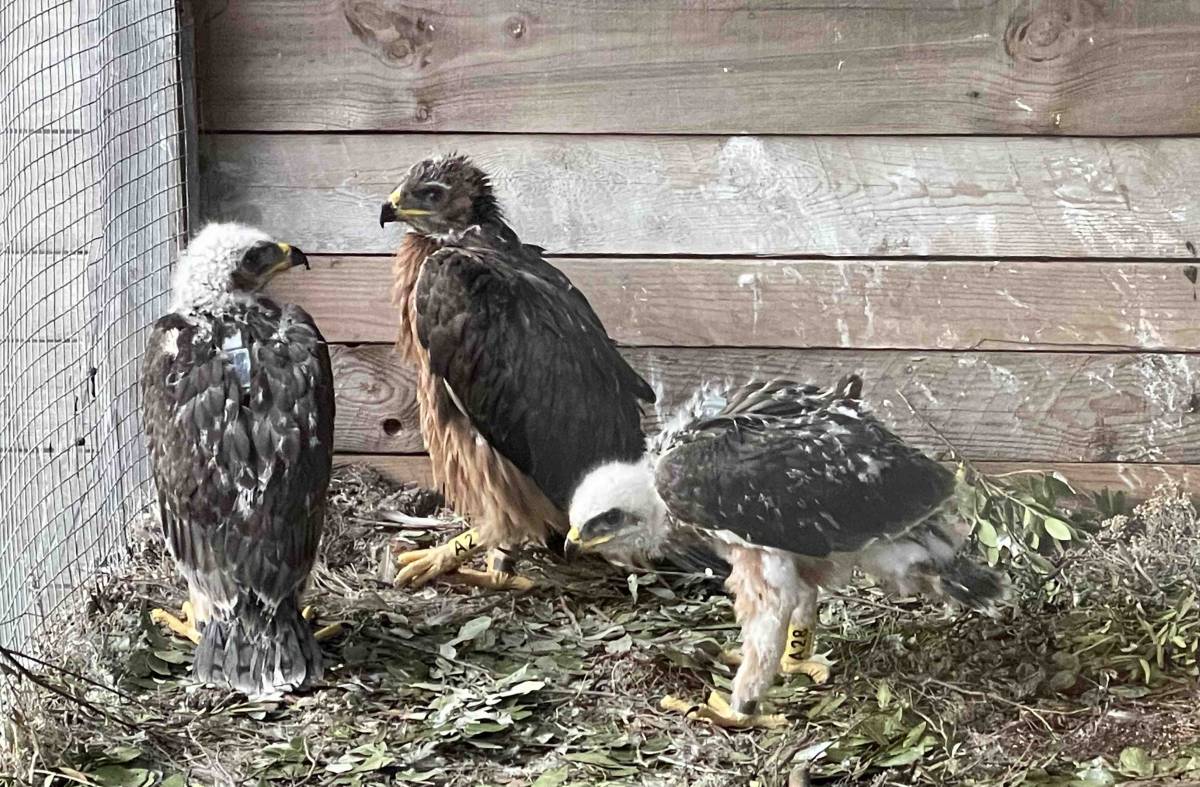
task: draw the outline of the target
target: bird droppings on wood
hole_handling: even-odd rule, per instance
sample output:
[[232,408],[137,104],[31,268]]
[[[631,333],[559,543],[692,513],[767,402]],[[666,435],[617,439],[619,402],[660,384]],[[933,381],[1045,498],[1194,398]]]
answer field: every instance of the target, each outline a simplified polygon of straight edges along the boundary
[[88,626],[51,626],[47,633],[70,632],[68,641],[46,641],[46,652],[98,686],[33,663],[35,675],[89,702],[88,708],[10,678],[20,712],[9,717],[2,771],[22,782],[162,785],[225,783],[336,785],[618,785],[784,785],[794,770],[821,784],[1060,784],[1081,774],[1105,774],[1098,785],[1131,778],[1200,778],[1200,709],[1194,698],[1200,619],[1190,578],[1200,571],[1200,526],[1187,499],[1166,489],[1148,504],[1102,527],[1089,545],[1064,552],[1049,585],[1019,574],[1014,603],[993,618],[963,615],[860,585],[824,600],[817,648],[837,663],[837,680],[815,688],[802,676],[775,685],[766,699],[793,722],[782,732],[729,733],[685,722],[656,708],[667,689],[699,695],[715,685],[725,691],[732,672],[717,657],[737,633],[727,599],[651,576],[625,577],[601,563],[565,564],[538,558],[544,588],[527,594],[496,596],[442,585],[411,594],[379,585],[372,576],[379,549],[396,537],[427,545],[443,538],[443,531],[399,526],[373,516],[382,507],[427,517],[436,499],[384,482],[372,471],[350,466],[335,474],[328,525],[310,599],[323,620],[343,620],[347,634],[325,645],[330,670],[326,683],[311,693],[271,702],[247,702],[225,693],[184,688],[191,649],[163,637],[142,618],[149,606],[176,600],[183,594],[151,520],[132,530],[124,563],[109,568],[90,594]]

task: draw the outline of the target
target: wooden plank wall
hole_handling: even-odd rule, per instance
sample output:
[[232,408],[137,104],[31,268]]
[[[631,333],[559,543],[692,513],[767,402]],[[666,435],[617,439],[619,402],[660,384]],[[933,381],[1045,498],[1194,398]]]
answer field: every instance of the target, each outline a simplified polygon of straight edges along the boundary
[[195,5],[203,204],[208,217],[250,220],[320,256],[314,271],[288,274],[274,291],[311,309],[333,343],[339,398],[338,448],[344,461],[366,458],[399,477],[427,478],[412,391],[413,374],[390,349],[396,319],[388,295],[388,255],[400,236],[377,225],[378,206],[411,163],[432,153],[468,152],[491,173],[510,219],[525,240],[542,244],[591,300],[613,335],[662,396],[652,427],[700,381],[782,373],[823,381],[851,369],[865,373],[867,397],[901,433],[943,458],[947,441],[989,469],[1056,468],[1088,486],[1117,485],[1141,492],[1164,479],[1200,480],[1200,317],[1196,261],[1200,229],[1200,7],[1189,0],[908,0],[771,2],[747,0],[601,0],[502,2],[498,0],[244,0],[238,3],[199,0]]

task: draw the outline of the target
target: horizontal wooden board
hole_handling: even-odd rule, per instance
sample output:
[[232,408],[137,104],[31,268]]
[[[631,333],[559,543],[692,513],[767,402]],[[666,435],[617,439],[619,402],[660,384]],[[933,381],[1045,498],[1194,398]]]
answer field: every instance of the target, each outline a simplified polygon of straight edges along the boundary
[[455,150],[471,154],[494,178],[501,202],[522,238],[556,253],[650,255],[672,254],[890,257],[894,256],[1192,258],[1186,243],[1200,244],[1200,138],[1118,140],[1038,138],[635,137],[394,135],[232,135],[204,136],[201,162],[206,217],[248,220],[315,253],[386,253],[399,243],[400,229],[378,227],[379,206],[412,163],[429,155]]
[[1129,2],[1106,0],[892,0],[759,3],[743,0],[696,3],[689,0],[603,0],[586,2],[474,0],[403,4],[381,0],[205,0],[196,8],[203,122],[206,129],[760,133],[955,133],[1120,134],[1197,133],[1200,127],[1200,8],[1188,0]]
[[[938,456],[947,456],[946,446],[926,421],[969,458],[996,461],[1200,463],[1200,355],[989,352],[981,353],[839,350],[658,349],[634,347],[625,354],[659,393],[659,404],[648,413],[648,427],[653,429],[703,382],[740,382],[754,377],[789,376],[805,380],[830,381],[851,370],[864,374],[866,398],[899,433]],[[337,449],[349,453],[414,453],[423,450],[412,387],[412,375],[388,344],[337,348],[333,361],[338,388]]]
[[[1145,498],[1161,484],[1174,483],[1185,489],[1200,489],[1200,465],[1125,463],[1014,463],[985,461],[976,463],[977,469],[989,475],[999,475],[1022,472],[1060,472],[1081,491],[1107,488],[1124,491],[1136,498]],[[358,465],[373,468],[395,483],[432,486],[432,473],[427,455],[368,454],[340,454],[335,456],[335,466]]]
[[[1186,350],[1200,346],[1200,303],[1197,299],[1196,264],[1127,262],[1115,263],[995,261],[591,259],[552,258],[590,300],[615,340],[626,345],[694,346],[909,348],[960,349],[1110,347]],[[386,342],[396,338],[396,311],[391,301],[391,259],[386,257],[314,257],[312,271],[294,270],[280,276],[270,290],[275,297],[301,305],[313,315],[329,342]]]

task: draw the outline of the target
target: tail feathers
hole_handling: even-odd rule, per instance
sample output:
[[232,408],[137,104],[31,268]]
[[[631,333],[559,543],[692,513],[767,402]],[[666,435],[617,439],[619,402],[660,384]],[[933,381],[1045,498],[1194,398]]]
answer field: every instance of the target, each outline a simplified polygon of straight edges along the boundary
[[259,605],[244,602],[239,604],[236,617],[226,620],[213,617],[204,627],[201,641],[195,653],[193,674],[200,681],[209,684],[227,686],[250,696],[268,695],[295,690],[320,679],[323,673],[320,650],[308,623],[301,615],[297,604],[293,601],[286,602],[271,614]]
[[963,536],[941,517],[933,517],[897,539],[877,545],[864,553],[859,563],[861,569],[900,593],[920,592],[952,601],[974,610],[987,611],[1006,594],[1006,584],[1001,573],[979,563],[961,551]]

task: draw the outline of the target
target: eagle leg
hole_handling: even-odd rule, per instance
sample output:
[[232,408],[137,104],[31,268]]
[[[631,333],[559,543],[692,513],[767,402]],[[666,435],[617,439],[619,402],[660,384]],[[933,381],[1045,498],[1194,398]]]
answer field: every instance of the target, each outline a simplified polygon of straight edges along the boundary
[[[341,634],[344,630],[344,624],[340,622],[337,622],[323,626],[314,632],[314,638],[319,642],[335,638]],[[302,618],[310,623],[314,622],[318,618],[317,613],[313,606],[310,605],[303,608],[301,614]]]
[[500,545],[491,550],[488,557],[488,573],[498,588],[517,590],[523,592],[533,588],[536,584],[530,579],[517,574],[517,556],[520,550],[507,545]]
[[396,587],[420,587],[438,577],[454,572],[476,552],[481,548],[478,532],[472,527],[439,547],[400,554],[397,558],[397,563],[404,567],[395,578],[394,583]]
[[806,674],[818,685],[827,682],[830,676],[830,668],[828,664],[813,659],[817,619],[816,590],[809,588],[802,596],[799,604],[792,613],[780,670],[785,674]]
[[158,608],[150,610],[150,617],[153,622],[167,628],[176,635],[189,640],[194,644],[198,645],[201,640],[201,633],[196,626],[193,605],[190,600],[184,602],[182,606],[181,615],[177,617],[164,609]]
[[[815,594],[813,591],[811,601],[806,595],[792,614],[783,656],[780,663],[780,672],[789,675],[801,674],[808,675],[815,684],[822,684],[830,679],[830,666],[826,663],[812,658],[815,644],[816,615]],[[742,664],[743,658],[740,650],[722,650],[720,657],[721,662],[729,666],[738,667]]]
[[764,714],[744,713],[734,710],[719,692],[713,691],[705,704],[695,705],[669,695],[660,700],[660,707],[665,710],[682,713],[686,718],[705,722],[728,729],[779,728],[790,724],[784,715],[778,714]]

